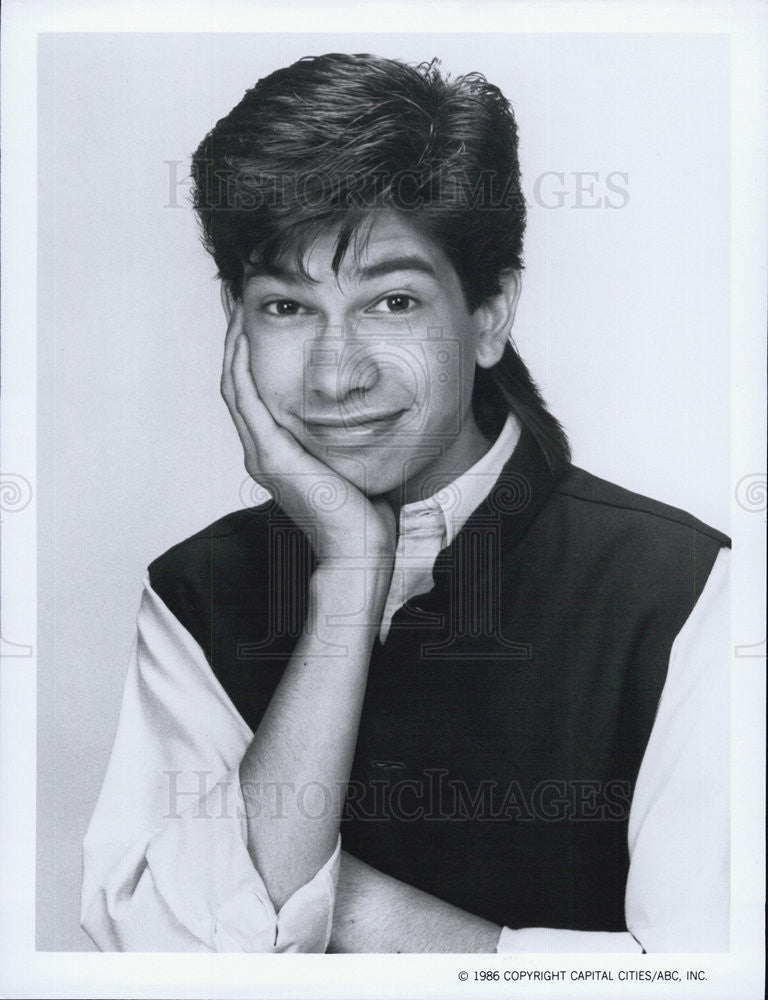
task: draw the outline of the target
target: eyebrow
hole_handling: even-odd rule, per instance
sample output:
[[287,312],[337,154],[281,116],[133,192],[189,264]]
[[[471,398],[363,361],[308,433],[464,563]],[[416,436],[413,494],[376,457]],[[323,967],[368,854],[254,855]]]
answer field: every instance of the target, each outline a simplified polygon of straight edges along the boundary
[[360,269],[359,274],[364,279],[372,279],[380,277],[396,272],[409,270],[423,273],[437,280],[437,275],[432,265],[424,258],[418,255],[402,255],[404,256],[389,257],[368,265]]
[[[437,274],[434,268],[426,258],[416,254],[410,254],[384,258],[359,269],[358,274],[362,280],[370,280],[401,271],[413,271],[425,274],[437,281]],[[259,273],[273,277],[289,282],[296,283],[306,280],[296,271],[275,265],[269,268],[260,268]]]

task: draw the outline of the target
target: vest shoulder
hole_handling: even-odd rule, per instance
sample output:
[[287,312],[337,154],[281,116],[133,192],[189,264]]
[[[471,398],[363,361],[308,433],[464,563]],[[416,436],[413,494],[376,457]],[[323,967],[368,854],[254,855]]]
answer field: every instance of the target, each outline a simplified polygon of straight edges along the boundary
[[728,536],[683,510],[634,492],[598,477],[576,466],[571,466],[555,487],[554,493],[583,507],[582,516],[587,518],[599,516],[603,523],[614,521],[618,527],[625,529],[631,528],[656,537],[673,534],[694,534],[699,538],[708,538],[717,548],[730,546],[731,542]]
[[224,560],[249,561],[262,552],[267,535],[273,506],[270,502],[259,507],[243,509],[226,515],[170,548],[151,562],[148,569],[150,582],[154,590],[162,597],[179,586],[184,581],[205,580],[209,577],[213,564]]

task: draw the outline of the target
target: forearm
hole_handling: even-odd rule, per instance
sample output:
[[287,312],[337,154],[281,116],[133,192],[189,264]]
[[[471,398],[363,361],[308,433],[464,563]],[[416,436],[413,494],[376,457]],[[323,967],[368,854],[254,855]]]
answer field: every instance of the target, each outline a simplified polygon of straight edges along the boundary
[[415,953],[442,952],[491,953],[495,951],[501,929],[498,925],[469,913],[382,873],[343,851],[331,940],[328,951],[333,952],[377,952],[381,953],[410,952]]
[[367,566],[331,563],[319,567],[310,581],[309,610],[305,629],[240,766],[240,778],[246,807],[249,852],[277,908],[316,873],[332,853],[335,846],[356,739],[370,655],[389,580],[387,561],[372,558]]

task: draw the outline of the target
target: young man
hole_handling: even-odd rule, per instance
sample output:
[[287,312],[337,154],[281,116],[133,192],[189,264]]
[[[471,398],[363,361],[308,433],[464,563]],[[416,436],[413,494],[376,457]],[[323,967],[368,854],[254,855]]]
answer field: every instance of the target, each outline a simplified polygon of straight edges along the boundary
[[519,291],[524,223],[514,115],[502,94],[478,75],[448,81],[434,64],[417,68],[367,56],[330,55],[301,61],[260,81],[200,145],[193,159],[197,211],[219,272],[228,324],[221,386],[253,478],[272,492],[271,502],[230,515],[170,550],[150,565],[115,747],[85,847],[83,926],[104,949],[292,951],[718,950],[728,943],[726,587],[727,538],[684,513],[610,485],[570,465],[567,442],[509,341]]

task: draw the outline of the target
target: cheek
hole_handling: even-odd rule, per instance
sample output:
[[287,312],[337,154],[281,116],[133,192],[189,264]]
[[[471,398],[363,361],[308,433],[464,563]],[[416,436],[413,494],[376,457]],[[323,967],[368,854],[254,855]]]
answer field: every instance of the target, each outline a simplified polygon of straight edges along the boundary
[[436,412],[463,410],[472,394],[476,367],[474,347],[470,337],[464,336],[445,337],[433,346],[429,353],[429,389],[430,409]]
[[278,351],[265,344],[263,338],[256,338],[249,334],[250,354],[250,367],[256,387],[262,400],[275,416],[281,409],[281,402],[290,395],[290,366]]
[[450,434],[458,434],[462,429],[464,415],[471,399],[472,383],[457,378],[448,380],[442,383],[438,381],[433,384],[430,391],[429,410],[429,422],[440,432]]

